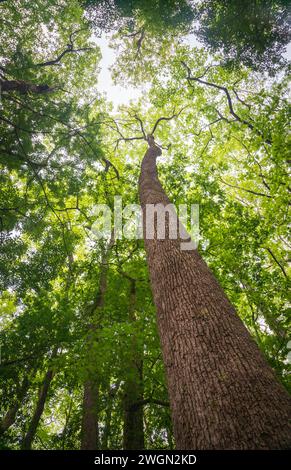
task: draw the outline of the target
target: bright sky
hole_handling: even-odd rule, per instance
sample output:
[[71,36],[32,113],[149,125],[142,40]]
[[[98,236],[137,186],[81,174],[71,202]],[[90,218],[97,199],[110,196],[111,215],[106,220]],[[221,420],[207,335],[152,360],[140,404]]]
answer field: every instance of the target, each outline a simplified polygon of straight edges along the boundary
[[141,94],[141,90],[129,86],[125,88],[120,86],[114,85],[111,76],[110,68],[113,64],[115,60],[116,55],[114,50],[109,47],[109,39],[104,35],[101,36],[103,37],[95,39],[97,43],[101,50],[102,58],[100,62],[100,66],[101,70],[99,74],[98,81],[98,88],[100,92],[105,92],[109,100],[113,102],[115,108],[121,104],[127,104],[132,99],[138,98]]
[[[129,86],[125,87],[114,85],[111,76],[110,68],[114,63],[116,55],[115,51],[109,47],[109,38],[104,35],[100,38],[96,37],[93,38],[101,49],[102,58],[100,62],[100,66],[101,70],[99,74],[98,84],[100,92],[105,92],[109,101],[113,103],[115,109],[122,104],[128,104],[130,100],[139,98],[142,94],[142,90],[140,89]],[[185,41],[191,46],[201,47],[201,45],[192,34],[185,37]],[[291,55],[291,43],[289,43],[286,54],[283,55],[290,59]]]
[[[130,100],[139,98],[142,94],[142,90],[131,86],[125,87],[114,85],[111,76],[110,68],[115,61],[116,55],[115,51],[109,47],[109,43],[110,39],[104,35],[100,38],[94,36],[94,40],[101,50],[102,58],[100,62],[100,66],[101,70],[99,74],[98,85],[99,83],[99,90],[106,93],[109,100],[113,102],[114,107],[117,108],[121,104],[128,104]],[[189,35],[185,37],[185,41],[191,46],[201,46],[194,36],[195,35]]]

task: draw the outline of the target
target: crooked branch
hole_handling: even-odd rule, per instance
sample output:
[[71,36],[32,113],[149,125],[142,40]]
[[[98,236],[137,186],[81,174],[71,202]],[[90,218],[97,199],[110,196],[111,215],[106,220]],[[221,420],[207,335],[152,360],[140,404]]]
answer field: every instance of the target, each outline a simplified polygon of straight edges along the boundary
[[158,118],[154,125],[152,130],[151,135],[153,135],[157,128],[160,123],[160,122],[165,121],[169,121],[179,116],[186,107],[186,106],[182,108],[181,109],[177,114],[174,109],[174,111],[172,115],[168,117],[161,116],[163,117]]
[[281,270],[281,271],[286,279],[288,279],[288,276],[284,268],[272,251],[269,247],[264,248],[266,249],[273,259],[278,266]]
[[[234,108],[231,96],[227,87],[211,82],[202,79],[205,75],[209,67],[202,75],[198,77],[194,77],[189,66],[183,61],[180,62],[187,71],[187,80],[190,86],[193,87],[192,82],[197,82],[203,85],[214,88],[218,90],[223,91],[227,99],[229,111],[234,118],[234,120],[239,122],[245,125],[254,132],[261,137],[264,141],[270,145],[272,143],[271,139],[265,137],[263,133],[259,130],[249,121],[239,116],[236,112]],[[222,117],[225,121],[230,122],[229,120],[225,118],[219,113],[220,117]],[[241,103],[243,101],[237,97],[237,98]],[[243,104],[247,104],[243,102]]]
[[69,41],[66,48],[54,59],[49,60],[44,62],[35,64],[35,66],[40,67],[51,66],[55,66],[53,65],[59,66],[61,65],[61,61],[66,54],[73,53],[77,53],[79,52],[92,50],[92,48],[90,47],[74,48],[74,39],[73,39],[76,34],[82,30],[78,30],[70,34]]

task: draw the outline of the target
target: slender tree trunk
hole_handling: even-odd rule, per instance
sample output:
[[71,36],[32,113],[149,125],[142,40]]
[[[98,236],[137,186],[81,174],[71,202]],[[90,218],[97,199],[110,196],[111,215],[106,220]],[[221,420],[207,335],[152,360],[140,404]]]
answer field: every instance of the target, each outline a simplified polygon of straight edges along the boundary
[[22,384],[17,393],[16,400],[15,404],[11,407],[10,407],[5,415],[2,419],[0,423],[0,435],[4,434],[14,423],[16,418],[17,413],[20,407],[29,387],[29,381],[27,377],[24,377]]
[[97,341],[96,330],[101,327],[100,319],[96,320],[96,312],[104,306],[104,298],[107,286],[107,271],[108,267],[107,260],[110,250],[113,244],[113,238],[112,236],[107,250],[102,254],[100,276],[97,294],[95,300],[88,313],[90,321],[87,342],[88,353],[87,357],[88,361],[88,370],[87,379],[84,384],[83,405],[83,411],[81,433],[81,450],[95,450],[99,448],[98,415],[99,377],[95,362],[92,362],[91,352],[93,344]]
[[[157,311],[158,324],[164,360],[167,376],[176,445],[178,449],[283,449],[291,446],[291,435],[288,420],[290,416],[290,397],[277,379],[215,278],[199,254],[197,250],[181,251],[180,240],[157,239],[156,232],[154,239],[144,239],[154,299]],[[156,159],[162,152],[155,144],[152,136],[148,138],[149,147],[143,159],[139,184],[140,197],[144,218],[144,234],[146,225],[145,205],[160,203],[165,206],[170,202],[159,182],[156,165]]]
[[82,427],[81,436],[81,450],[95,450],[99,447],[98,443],[99,439],[98,424],[98,399],[99,391],[98,384],[96,376],[95,379],[91,378],[86,381],[84,386],[83,405]]
[[43,412],[49,389],[54,373],[52,369],[50,369],[46,372],[45,377],[39,392],[39,396],[37,402],[36,407],[31,420],[29,427],[21,445],[21,449],[26,450],[30,450]]
[[[144,437],[143,414],[143,362],[142,351],[140,351],[135,333],[133,334],[130,351],[130,357],[127,368],[128,373],[124,388],[124,401],[123,399],[124,412],[123,449],[127,450],[135,450],[144,449]],[[131,279],[129,314],[129,321],[132,325],[134,330],[134,324],[136,320],[134,311],[136,302],[136,285],[135,280]]]
[[67,433],[69,422],[71,417],[71,413],[73,404],[73,399],[71,396],[69,405],[68,410],[66,413],[66,418],[65,423],[62,434],[62,450],[65,450],[66,445]]
[[111,386],[109,382],[108,389],[108,397],[105,415],[105,422],[104,429],[102,437],[101,448],[102,450],[106,450],[109,448],[110,442],[110,438],[112,434],[111,427],[111,423],[113,406],[113,402],[116,396],[120,386],[120,383],[117,383],[114,388],[111,388]]

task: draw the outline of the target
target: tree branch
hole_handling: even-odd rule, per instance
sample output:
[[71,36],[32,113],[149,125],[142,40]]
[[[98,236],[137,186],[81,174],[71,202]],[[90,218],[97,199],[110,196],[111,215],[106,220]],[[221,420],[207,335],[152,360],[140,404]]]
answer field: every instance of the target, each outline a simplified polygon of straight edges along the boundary
[[[225,86],[220,85],[201,79],[206,74],[207,70],[204,74],[199,77],[193,77],[191,70],[187,64],[182,60],[181,63],[187,71],[187,81],[192,88],[192,83],[190,83],[194,81],[207,86],[223,91],[227,99],[230,114],[235,118],[235,120],[245,125],[254,132],[261,137],[264,141],[270,145],[272,143],[271,139],[265,137],[263,133],[255,127],[252,123],[245,119],[239,116],[234,109],[232,99],[228,90]],[[229,122],[226,118],[223,119]],[[238,97],[239,101],[242,101],[239,99]]]
[[288,276],[284,268],[277,258],[276,257],[272,251],[269,247],[265,247],[265,248],[269,253],[278,266],[281,270],[286,279],[288,279]]
[[265,197],[273,199],[273,197],[267,194],[259,192],[256,192],[252,190],[240,187],[241,186],[234,185],[225,181],[220,177],[219,178],[222,182],[224,184],[230,187],[232,187],[246,192],[250,193],[254,195]]
[[155,404],[161,406],[168,407],[170,406],[169,402],[164,401],[152,398],[147,398],[143,400],[141,400],[136,402],[130,406],[129,411],[134,411],[138,409],[140,407],[150,404]]
[[74,42],[73,38],[77,33],[81,31],[82,30],[77,30],[79,31],[72,32],[69,37],[69,42],[67,45],[66,49],[65,49],[54,59],[49,60],[44,62],[35,64],[34,66],[38,67],[42,67],[55,65],[60,66],[60,62],[65,55],[69,53],[79,53],[77,52],[92,50],[92,48],[90,47],[77,48],[76,50],[74,47]]
[[175,109],[172,115],[168,117],[165,117],[163,116],[157,119],[156,123],[155,123],[151,132],[151,135],[154,135],[154,133],[156,130],[160,122],[165,121],[169,121],[173,119],[174,118],[178,117],[186,107],[184,107],[177,113],[175,113]]

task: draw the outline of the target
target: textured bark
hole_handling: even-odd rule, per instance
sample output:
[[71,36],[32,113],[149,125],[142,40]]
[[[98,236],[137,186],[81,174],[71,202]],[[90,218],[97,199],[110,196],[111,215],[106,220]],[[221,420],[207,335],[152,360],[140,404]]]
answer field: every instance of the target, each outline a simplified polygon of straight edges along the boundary
[[[123,401],[124,411],[123,444],[123,449],[128,450],[135,450],[144,449],[143,407],[143,362],[142,351],[139,350],[135,334],[133,334],[130,349],[130,358],[127,367],[127,371],[128,373],[124,388],[124,397]],[[134,326],[136,319],[134,311],[135,307],[136,289],[135,281],[131,278],[129,314],[129,322]]]
[[81,440],[81,450],[94,450],[98,449],[98,439],[99,435],[98,428],[98,383],[96,379],[91,378],[87,380],[84,386],[83,407],[82,425]]
[[14,423],[16,418],[17,413],[20,407],[29,387],[29,382],[27,377],[26,376],[23,380],[22,384],[17,393],[16,400],[15,404],[11,407],[10,407],[5,415],[2,419],[0,423],[0,435],[4,434]]
[[[180,240],[160,240],[155,237],[152,241],[144,239],[154,299],[157,311],[157,317],[163,355],[167,376],[175,439],[177,449],[283,449],[291,446],[291,435],[288,420],[290,416],[290,397],[279,382],[215,278],[199,254],[197,250],[181,251]],[[149,147],[143,159],[139,184],[140,198],[144,216],[144,231],[146,221],[144,205],[160,203],[166,206],[170,202],[158,179],[156,159],[162,152],[155,144],[153,138],[148,138]]]
[[112,237],[107,250],[103,253],[101,263],[99,283],[97,293],[94,301],[87,314],[90,322],[88,327],[87,346],[88,353],[87,358],[89,367],[87,379],[84,384],[83,405],[82,425],[81,432],[81,450],[95,450],[99,448],[98,415],[98,402],[99,388],[98,371],[94,362],[92,364],[91,349],[94,342],[97,341],[96,333],[97,329],[101,327],[100,319],[96,320],[96,312],[104,306],[104,298],[107,286],[107,271],[108,267],[107,260],[110,250],[113,244],[113,237]]
[[39,392],[39,396],[37,402],[36,407],[31,420],[29,427],[21,445],[21,449],[26,450],[30,450],[36,433],[37,429],[39,423],[43,412],[49,389],[54,374],[52,368],[46,372],[45,377]]

